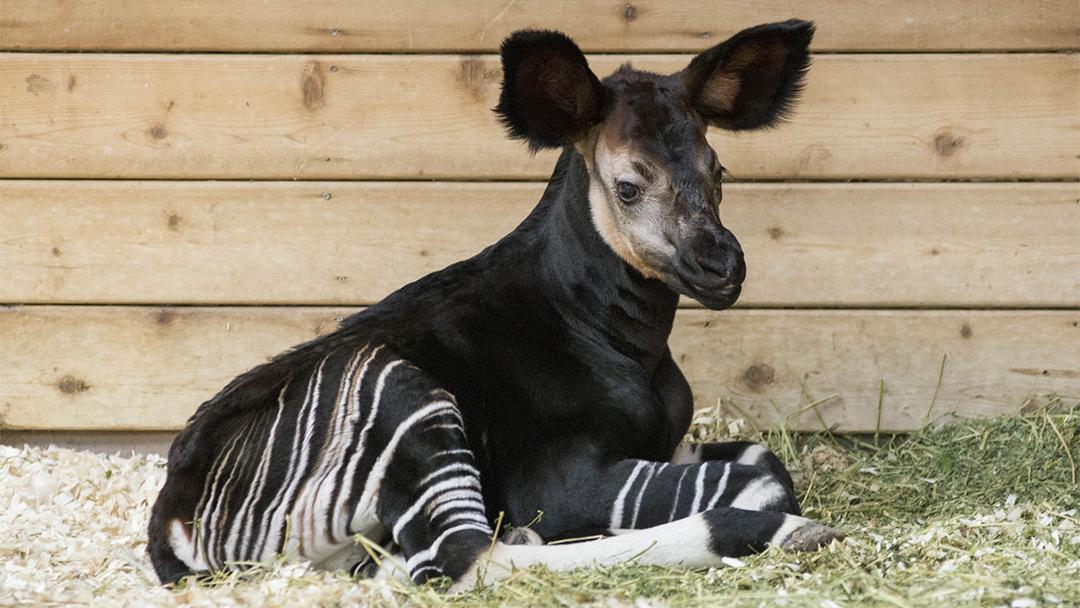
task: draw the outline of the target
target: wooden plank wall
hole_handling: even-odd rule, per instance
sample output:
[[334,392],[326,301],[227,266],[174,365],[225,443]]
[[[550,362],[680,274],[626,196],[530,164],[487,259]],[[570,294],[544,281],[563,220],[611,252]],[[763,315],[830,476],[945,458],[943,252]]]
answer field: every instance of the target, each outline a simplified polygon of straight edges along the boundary
[[177,429],[196,406],[236,374],[284,348],[330,330],[337,319],[376,301],[400,285],[479,250],[515,225],[537,199],[554,160],[506,140],[491,111],[499,86],[498,42],[514,29],[530,26],[562,29],[576,38],[602,76],[626,61],[657,71],[679,70],[693,54],[747,26],[797,15],[818,22],[815,57],[804,99],[789,124],[770,133],[709,136],[737,180],[726,192],[724,218],[745,245],[750,274],[738,309],[716,314],[685,301],[671,342],[702,406],[717,405],[762,425],[866,431],[883,430],[915,429],[929,413],[998,414],[1056,395],[1076,402],[1080,389],[1080,7],[1074,0],[994,0],[841,2],[557,1],[411,1],[179,0],[167,3],[102,0],[82,2],[0,0],[0,432],[26,434],[70,431],[107,436],[109,446]]

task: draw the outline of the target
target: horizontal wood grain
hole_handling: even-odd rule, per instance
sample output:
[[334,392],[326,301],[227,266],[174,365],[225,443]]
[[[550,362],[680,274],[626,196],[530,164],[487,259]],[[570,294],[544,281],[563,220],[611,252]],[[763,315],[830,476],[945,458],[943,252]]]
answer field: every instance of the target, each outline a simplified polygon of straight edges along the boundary
[[[495,57],[349,55],[343,56],[60,54],[0,54],[0,176],[9,177],[292,179],[545,179],[553,166],[554,152],[530,155],[520,143],[507,140],[490,109],[495,105],[501,73]],[[815,59],[803,99],[789,124],[770,132],[733,135],[714,131],[710,137],[726,167],[743,179],[1076,179],[1080,167],[1080,54],[872,55],[821,55]],[[689,56],[593,56],[593,68],[605,75],[627,59],[642,68],[668,73],[686,66]]]
[[[968,415],[989,415],[1013,411],[1033,395],[1054,392],[1074,401],[1080,396],[1080,316],[1074,311],[829,311],[747,310],[722,312],[681,311],[672,338],[673,353],[692,385],[698,406],[712,406],[723,400],[732,416],[747,415],[760,425],[813,429],[836,424],[840,430],[864,431],[876,429],[880,381],[885,383],[880,430],[900,431],[919,427],[934,400],[934,416],[952,412]],[[188,308],[27,306],[0,308],[0,429],[148,431],[177,429],[200,402],[211,396],[233,376],[292,345],[333,329],[345,309],[307,308]],[[823,399],[816,412],[799,410]]]
[[[220,183],[6,180],[0,188],[0,303],[272,304],[360,305],[373,303],[405,283],[473,254],[511,230],[541,197],[543,183],[294,182]],[[750,268],[740,306],[859,307],[1059,307],[1080,305],[1080,184],[735,184],[727,187],[721,216],[742,242]]]
[[176,434],[175,431],[57,431],[40,430],[13,431],[0,428],[0,444],[21,447],[26,445],[44,447],[52,446],[106,454],[124,453],[155,454],[161,456],[167,456],[169,448]]
[[385,51],[390,52],[493,51],[508,33],[527,26],[559,29],[571,34],[584,49],[595,51],[694,51],[719,42],[743,27],[793,17],[816,20],[819,28],[814,47],[820,50],[908,50],[1053,49],[1078,47],[1080,10],[1072,0],[953,0],[947,3],[929,0],[864,0],[856,5],[840,0],[825,0],[809,3],[791,0],[760,2],[677,0],[517,0],[456,0],[448,3],[417,0],[322,0],[314,3],[295,0],[242,0],[238,1],[178,0],[159,2],[103,0],[72,2],[60,0],[0,0],[0,49],[282,51]]

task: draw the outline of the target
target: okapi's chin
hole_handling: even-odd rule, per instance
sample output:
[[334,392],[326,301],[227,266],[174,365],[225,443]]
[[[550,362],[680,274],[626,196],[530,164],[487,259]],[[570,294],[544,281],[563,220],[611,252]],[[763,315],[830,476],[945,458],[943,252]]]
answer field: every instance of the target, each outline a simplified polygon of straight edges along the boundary
[[726,310],[735,304],[741,293],[741,284],[717,288],[708,289],[686,281],[680,278],[675,285],[668,284],[673,290],[682,295],[692,298],[707,308],[716,311]]

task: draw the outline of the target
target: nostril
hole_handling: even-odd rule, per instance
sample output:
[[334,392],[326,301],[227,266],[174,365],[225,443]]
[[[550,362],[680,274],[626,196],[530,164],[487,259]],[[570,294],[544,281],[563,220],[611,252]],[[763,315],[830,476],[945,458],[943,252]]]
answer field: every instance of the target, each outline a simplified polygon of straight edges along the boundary
[[698,264],[701,269],[708,273],[721,276],[726,279],[730,273],[729,272],[728,265],[723,261],[719,261],[707,259],[698,260]]

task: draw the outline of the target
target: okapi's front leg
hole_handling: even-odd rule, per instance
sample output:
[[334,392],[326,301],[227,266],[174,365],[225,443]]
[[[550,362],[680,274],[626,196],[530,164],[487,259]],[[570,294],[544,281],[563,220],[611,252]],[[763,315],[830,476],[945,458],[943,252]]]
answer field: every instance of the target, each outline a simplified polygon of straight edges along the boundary
[[689,464],[659,463],[641,460],[624,460],[609,468],[609,474],[618,490],[610,503],[609,528],[613,530],[646,528],[660,525],[712,509],[727,507],[752,511],[766,511],[797,515],[801,514],[792,489],[785,479],[765,468],[735,461],[711,461]]
[[718,552],[716,556],[736,556],[763,549],[772,544],[799,549],[812,549],[841,535],[802,517],[788,479],[757,465],[743,464],[733,460],[678,464],[606,457],[600,449],[583,442],[570,441],[557,443],[546,455],[550,458],[544,466],[532,468],[533,478],[522,481],[508,509],[511,523],[526,525],[539,509],[544,515],[533,527],[544,539],[573,537],[583,531],[605,531],[622,535],[626,530],[652,528],[691,518],[707,527],[710,546]]

